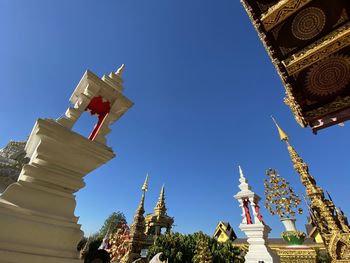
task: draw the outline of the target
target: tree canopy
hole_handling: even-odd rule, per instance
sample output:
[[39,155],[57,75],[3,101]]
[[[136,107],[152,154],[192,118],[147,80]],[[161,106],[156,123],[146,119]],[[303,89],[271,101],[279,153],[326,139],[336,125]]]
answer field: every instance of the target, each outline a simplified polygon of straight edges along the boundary
[[103,237],[106,235],[106,234],[108,230],[110,235],[111,234],[117,232],[117,229],[121,227],[122,225],[127,224],[127,222],[125,216],[122,212],[118,211],[117,212],[113,212],[105,221],[99,232],[99,235]]
[[[167,258],[169,263],[191,263],[195,260],[199,259],[198,253],[202,250],[204,252],[211,255],[214,263],[237,263],[244,262],[243,257],[241,257],[241,252],[238,248],[233,246],[231,240],[224,243],[219,242],[215,239],[201,232],[197,232],[195,233],[186,235],[178,233],[168,233],[160,236],[155,239],[155,243],[149,249],[149,253],[148,257],[151,258],[159,252],[163,252],[164,256]],[[210,251],[205,251],[208,247]]]

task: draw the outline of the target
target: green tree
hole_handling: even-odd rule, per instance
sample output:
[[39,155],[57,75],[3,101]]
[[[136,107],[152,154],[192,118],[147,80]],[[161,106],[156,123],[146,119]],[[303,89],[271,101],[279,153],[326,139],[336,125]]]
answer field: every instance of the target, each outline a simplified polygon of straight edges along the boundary
[[119,212],[113,212],[105,221],[99,232],[100,237],[104,237],[106,234],[108,230],[110,234],[117,232],[117,229],[121,227],[122,225],[127,223],[126,220],[125,216],[122,212],[118,211]]
[[149,249],[149,259],[150,259],[159,252],[163,252],[164,256],[168,259],[169,263],[192,263],[195,255],[196,247],[198,241],[202,238],[207,240],[208,247],[212,256],[213,262],[218,263],[240,263],[245,261],[241,255],[241,250],[238,248],[233,246],[231,241],[227,241],[226,243],[220,243],[215,239],[207,235],[202,232],[196,232],[196,233],[185,235],[178,233],[168,233],[160,236],[156,238],[154,243]]
[[193,262],[196,263],[212,263],[213,261],[213,257],[210,249],[209,248],[209,241],[203,233],[197,240],[195,251],[195,253],[193,257]]

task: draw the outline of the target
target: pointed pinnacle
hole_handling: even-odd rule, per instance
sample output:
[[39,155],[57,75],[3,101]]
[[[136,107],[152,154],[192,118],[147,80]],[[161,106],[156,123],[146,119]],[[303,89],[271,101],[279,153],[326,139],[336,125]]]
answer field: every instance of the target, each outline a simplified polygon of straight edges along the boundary
[[156,215],[161,215],[166,213],[165,201],[164,190],[164,185],[163,183],[161,190],[157,203],[155,207],[155,211],[154,209]]
[[125,66],[123,63],[118,69],[115,74],[119,76],[120,77],[122,77],[123,71],[124,73]]
[[280,127],[277,123],[273,116],[271,116],[272,119],[278,130],[280,137],[281,140],[284,141],[288,141],[288,137],[287,135]]
[[160,196],[159,198],[162,199],[164,199],[164,184],[163,184],[161,189]]
[[146,178],[142,187],[142,191],[147,192],[148,190],[148,172],[146,175]]
[[239,166],[240,178],[244,178],[244,175],[241,167],[239,164],[238,168]]

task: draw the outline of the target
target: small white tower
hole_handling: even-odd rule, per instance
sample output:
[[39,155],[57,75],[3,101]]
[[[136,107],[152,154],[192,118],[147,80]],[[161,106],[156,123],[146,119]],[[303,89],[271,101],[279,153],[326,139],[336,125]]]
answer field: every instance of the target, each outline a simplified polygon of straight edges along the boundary
[[237,199],[242,209],[242,215],[243,219],[239,227],[246,235],[248,239],[249,248],[247,253],[245,256],[245,263],[257,263],[261,261],[265,263],[274,263],[279,262],[278,257],[266,246],[268,233],[272,230],[270,227],[264,224],[262,217],[259,211],[259,207],[258,203],[261,198],[251,190],[247,180],[244,175],[240,166],[239,165],[240,179],[239,178],[240,184],[239,186],[240,190],[233,198]]

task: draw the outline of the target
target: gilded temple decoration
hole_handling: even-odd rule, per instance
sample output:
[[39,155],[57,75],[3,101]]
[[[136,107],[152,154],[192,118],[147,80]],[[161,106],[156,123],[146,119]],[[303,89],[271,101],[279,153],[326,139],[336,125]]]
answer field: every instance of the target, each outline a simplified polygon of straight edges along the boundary
[[161,233],[161,228],[165,228],[167,233],[169,233],[170,232],[174,222],[174,218],[167,215],[166,210],[167,212],[167,209],[165,203],[165,195],[164,184],[161,189],[161,190],[158,201],[156,205],[152,214],[148,214],[145,219],[146,225],[146,229],[145,231],[146,235],[150,236],[153,238],[155,236],[159,236]]
[[344,98],[350,97],[349,57],[350,53],[350,6],[347,1],[340,0],[324,1],[300,0],[240,0],[247,12],[281,79],[286,91],[285,103],[290,107],[297,122],[303,127],[310,126],[314,133],[321,129],[340,123],[350,118],[350,102]]
[[146,241],[147,237],[145,233],[146,228],[144,214],[145,210],[144,209],[145,194],[148,189],[148,174],[142,187],[142,196],[134,217],[133,222],[130,228],[130,239],[128,242],[126,255],[123,257],[122,262],[125,263],[131,263],[136,259],[140,258],[140,254],[142,249],[146,247]]
[[335,206],[331,198],[327,199],[322,188],[317,186],[315,178],[309,173],[309,167],[302,159],[291,144],[290,145],[289,139],[285,132],[276,124],[281,140],[285,142],[293,164],[294,168],[300,176],[300,179],[306,190],[306,193],[310,201],[309,207],[312,220],[323,240],[325,246],[329,254],[332,259],[332,263],[341,262],[350,262],[350,234],[349,225],[346,217],[342,211]]

